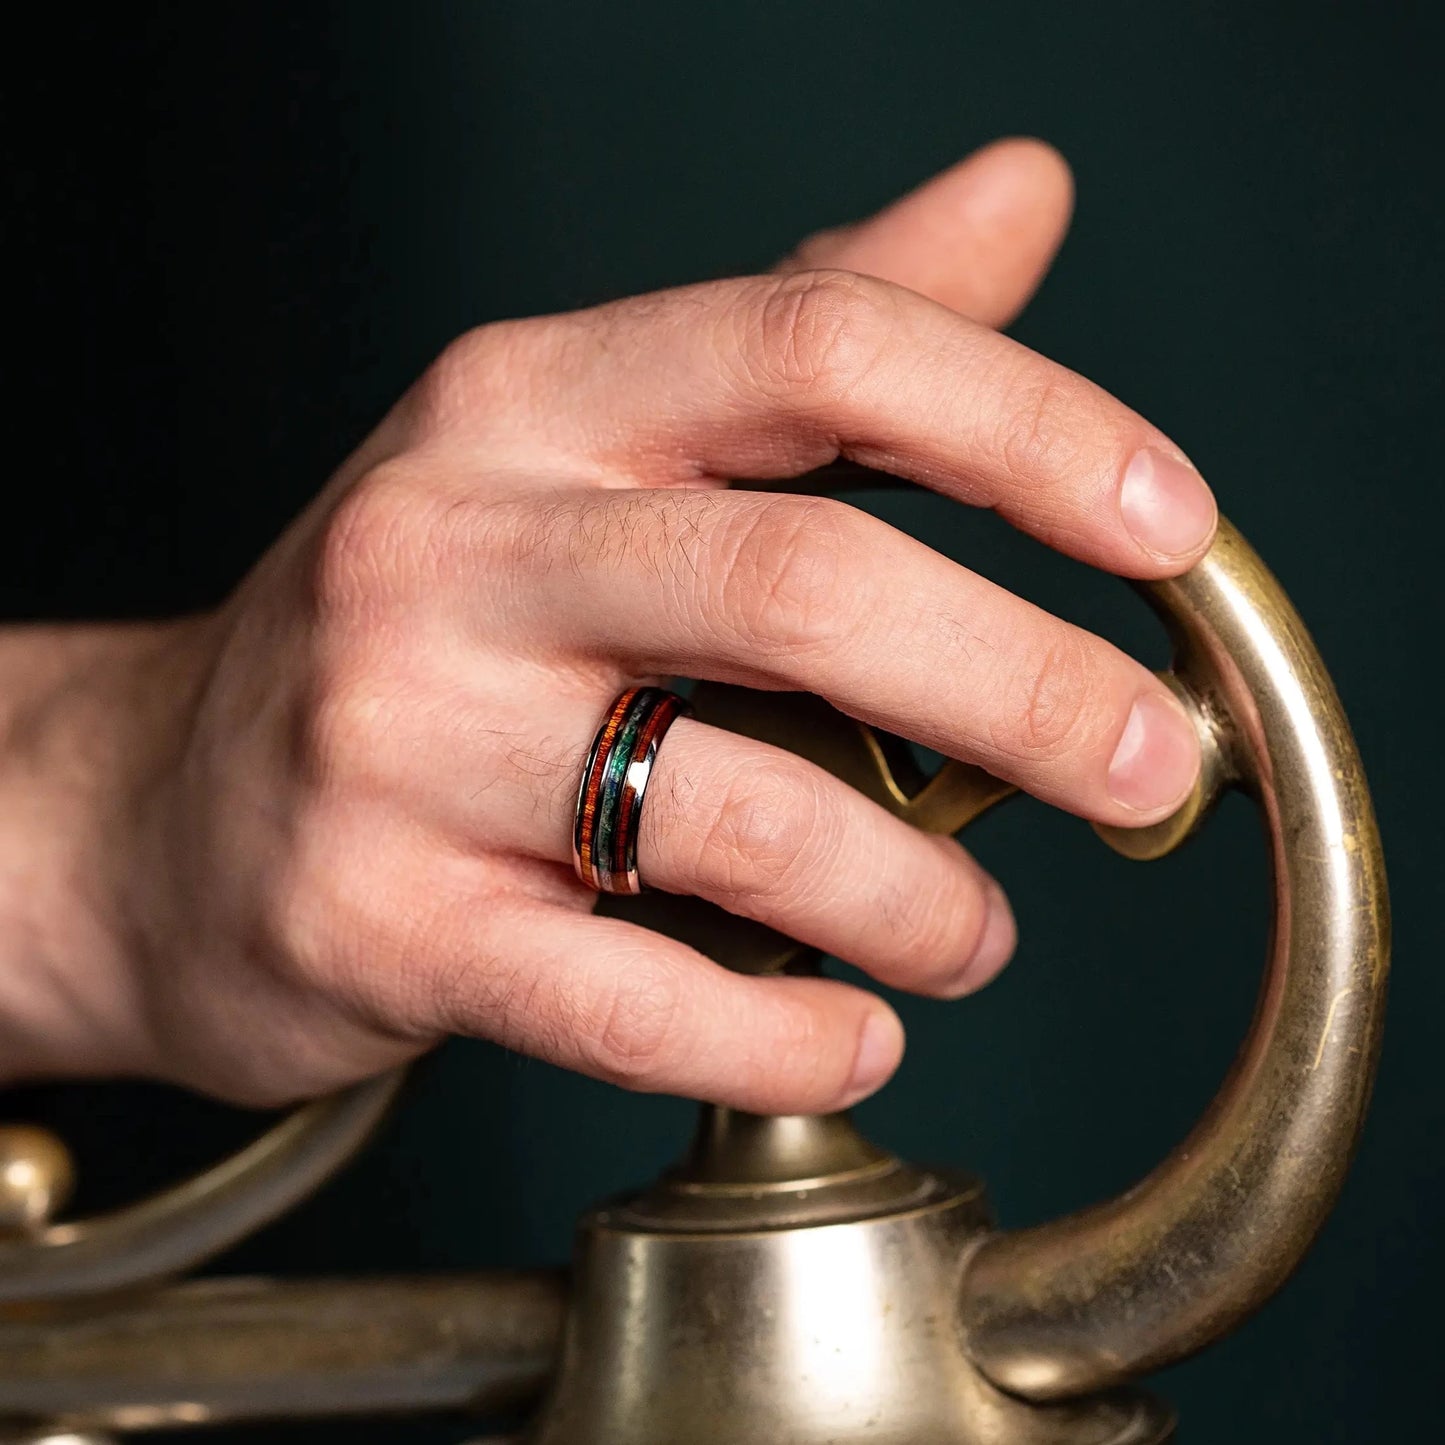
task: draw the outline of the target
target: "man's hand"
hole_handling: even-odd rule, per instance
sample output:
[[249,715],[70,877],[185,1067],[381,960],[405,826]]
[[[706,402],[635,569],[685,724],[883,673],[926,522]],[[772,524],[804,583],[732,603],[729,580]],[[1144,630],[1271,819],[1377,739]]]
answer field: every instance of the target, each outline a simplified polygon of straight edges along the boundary
[[[985,767],[1056,804],[1110,824],[1144,824],[1165,816],[1189,789],[1199,760],[1191,727],[1165,687],[1131,659],[842,502],[748,491],[748,480],[800,474],[843,454],[1001,514],[1062,551],[1128,577],[1171,576],[1201,556],[1216,524],[1212,496],[1170,440],[1100,389],[998,334],[1044,272],[1066,225],[1071,190],[1064,164],[1043,145],[1008,141],[983,151],[867,223],[815,236],[774,275],[703,284],[567,315],[483,326],[448,348],[218,613],[154,630],[19,633],[0,646],[0,696],[12,697],[0,794],[0,1064],[7,1075],[140,1072],[245,1102],[276,1103],[330,1089],[417,1054],[449,1032],[483,1036],[603,1078],[774,1113],[834,1109],[874,1090],[898,1064],[902,1029],[880,998],[833,980],[735,977],[678,943],[593,912],[568,863],[574,796],[589,741],[613,695],[640,676],[685,675],[818,693],[848,713]],[[956,843],[915,832],[814,766],[773,748],[684,719],[668,733],[648,795],[638,862],[650,885],[709,898],[918,992],[951,998],[986,983],[1012,952],[1015,927],[1000,889]]]

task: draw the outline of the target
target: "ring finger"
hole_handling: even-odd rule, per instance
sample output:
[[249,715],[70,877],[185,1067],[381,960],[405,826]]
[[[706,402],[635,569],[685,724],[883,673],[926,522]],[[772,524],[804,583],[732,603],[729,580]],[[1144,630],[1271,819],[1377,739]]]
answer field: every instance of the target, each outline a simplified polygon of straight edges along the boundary
[[954,997],[980,987],[997,973],[1014,950],[1014,921],[1001,889],[955,841],[921,833],[817,766],[782,749],[685,719],[669,732],[639,826],[639,869],[646,882],[665,891],[699,896],[861,967],[882,982],[941,997]]
[[[785,750],[683,717],[663,737],[638,821],[638,871],[646,886],[700,897],[863,968],[880,981],[917,992],[952,998],[980,987],[999,971],[1013,951],[1016,935],[1011,911],[999,885],[952,839],[928,835],[900,820],[821,768]],[[596,719],[579,704],[560,733],[530,740],[524,764],[490,790],[485,820],[471,819],[495,847],[561,862],[569,859],[577,781]]]

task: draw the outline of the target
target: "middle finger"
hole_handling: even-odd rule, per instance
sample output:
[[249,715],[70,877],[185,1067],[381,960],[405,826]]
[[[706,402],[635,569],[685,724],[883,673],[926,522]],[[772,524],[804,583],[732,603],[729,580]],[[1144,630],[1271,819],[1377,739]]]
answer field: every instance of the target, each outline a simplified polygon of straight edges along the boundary
[[1155,822],[1179,805],[1198,773],[1198,741],[1181,706],[1158,678],[1111,644],[1026,602],[868,514],[831,498],[686,490],[567,493],[539,512],[531,499],[505,586],[517,589],[510,602],[539,630],[536,646],[618,658],[635,673],[680,675],[819,694],[847,714],[981,766],[1049,802],[1104,823],[1127,826]]

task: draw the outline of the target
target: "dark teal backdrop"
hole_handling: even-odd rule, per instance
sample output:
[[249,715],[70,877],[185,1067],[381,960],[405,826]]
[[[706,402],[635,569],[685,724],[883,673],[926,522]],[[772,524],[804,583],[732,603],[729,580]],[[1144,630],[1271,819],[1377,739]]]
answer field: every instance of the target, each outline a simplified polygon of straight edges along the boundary
[[[1439,491],[1442,303],[1441,26],[1433,11],[1404,5],[959,3],[370,4],[320,6],[138,6],[44,23],[15,50],[24,68],[4,100],[10,436],[0,597],[5,616],[159,613],[220,597],[436,349],[467,325],[763,265],[811,228],[864,213],[990,137],[1026,131],[1059,144],[1078,173],[1078,219],[1055,273],[1016,332],[1136,405],[1188,448],[1309,620],[1353,718],[1380,807],[1397,911],[1397,979],[1374,1113],[1341,1207],[1301,1273],[1262,1318],[1158,1383],[1184,1410],[1184,1441],[1335,1443],[1431,1437],[1444,1269],[1440,1022]],[[1018,962],[982,997],[952,1005],[900,1000],[912,1047],[897,1082],[859,1112],[875,1136],[908,1154],[981,1169],[1007,1222],[1033,1221],[1121,1188],[1169,1148],[1209,1097],[1247,1020],[1266,934],[1264,859],[1248,807],[1231,806],[1184,855],[1147,867],[1116,860],[1076,821],[1018,802],[978,827],[972,843],[1012,891],[1023,932]],[[580,1208],[659,1169],[681,1146],[690,1110],[675,1101],[632,1098],[477,1044],[455,1044],[421,1074],[407,1107],[375,1152],[322,1196],[236,1253],[227,1268],[312,1272],[562,1261]],[[158,1091],[51,1090],[6,1100],[0,1109],[60,1119],[83,1139],[89,1201],[123,1197],[250,1125]],[[958,557],[1157,660],[1158,633],[1123,584],[1093,576],[935,498],[886,498],[877,507]],[[323,1438],[461,1440],[463,1425],[327,1432]]]

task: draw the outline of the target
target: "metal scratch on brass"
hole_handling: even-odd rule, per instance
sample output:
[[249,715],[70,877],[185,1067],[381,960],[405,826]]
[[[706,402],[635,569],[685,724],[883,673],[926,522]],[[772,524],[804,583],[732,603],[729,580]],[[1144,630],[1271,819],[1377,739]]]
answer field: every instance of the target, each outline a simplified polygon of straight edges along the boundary
[[1331,1000],[1315,1057],[1311,1067],[1311,1071],[1317,1070],[1320,1065],[1337,1009],[1344,997],[1354,991],[1354,985],[1346,985],[1337,991]]

